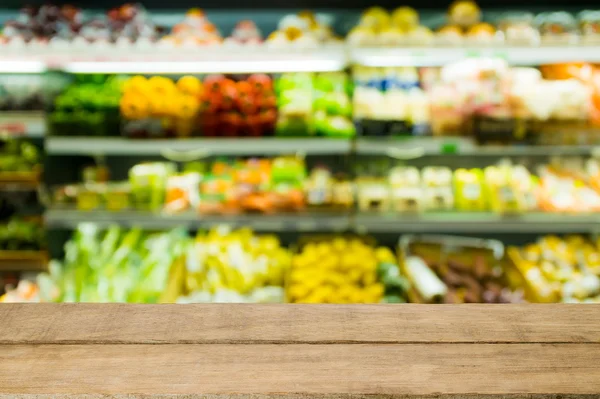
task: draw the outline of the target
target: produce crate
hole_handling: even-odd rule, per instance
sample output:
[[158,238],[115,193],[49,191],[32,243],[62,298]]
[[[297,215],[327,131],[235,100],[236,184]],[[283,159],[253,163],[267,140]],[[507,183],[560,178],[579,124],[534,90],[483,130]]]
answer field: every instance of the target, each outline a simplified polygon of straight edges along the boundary
[[[408,292],[409,300],[415,303],[442,302],[445,298],[447,288],[438,275],[427,265],[427,271],[422,271],[425,276],[421,275],[428,284],[427,288],[422,281],[417,281],[414,275],[407,269],[407,258],[416,254],[426,265],[435,262],[441,263],[448,261],[469,266],[475,257],[482,259],[487,269],[491,268],[502,272],[504,278],[504,246],[500,241],[475,238],[440,235],[404,235],[398,240],[398,253],[400,266],[403,273],[411,282],[411,287]],[[427,289],[431,290],[426,296],[422,293]]]

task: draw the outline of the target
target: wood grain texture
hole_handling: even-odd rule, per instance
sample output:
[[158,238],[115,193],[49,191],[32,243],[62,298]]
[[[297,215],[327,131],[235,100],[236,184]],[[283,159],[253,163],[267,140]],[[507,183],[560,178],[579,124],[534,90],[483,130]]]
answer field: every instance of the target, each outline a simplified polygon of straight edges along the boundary
[[0,344],[22,344],[115,343],[119,344],[254,343],[427,343],[600,343],[600,305],[344,305],[163,305],[79,304],[23,304],[19,305],[0,305]]
[[141,345],[9,345],[0,347],[0,392],[4,394],[85,394],[89,393],[110,394],[272,394],[276,393],[333,394],[435,395],[440,393],[455,394],[549,394],[554,393],[577,394],[596,394],[600,392],[600,344],[431,344],[287,345]]

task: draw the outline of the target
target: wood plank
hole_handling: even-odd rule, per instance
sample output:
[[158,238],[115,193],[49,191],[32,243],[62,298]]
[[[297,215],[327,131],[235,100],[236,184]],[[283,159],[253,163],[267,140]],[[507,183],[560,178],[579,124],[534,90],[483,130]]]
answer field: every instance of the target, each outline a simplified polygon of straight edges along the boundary
[[402,344],[274,345],[156,345],[139,344],[133,345],[0,345],[0,392],[7,394],[129,394],[248,394],[265,395],[277,393],[335,394],[431,395],[440,394],[596,394],[600,392],[600,344]]
[[357,305],[169,305],[75,304],[17,304],[0,306],[0,344],[19,343],[211,343],[400,343],[423,342],[494,343],[527,342],[538,343],[600,342],[600,305]]

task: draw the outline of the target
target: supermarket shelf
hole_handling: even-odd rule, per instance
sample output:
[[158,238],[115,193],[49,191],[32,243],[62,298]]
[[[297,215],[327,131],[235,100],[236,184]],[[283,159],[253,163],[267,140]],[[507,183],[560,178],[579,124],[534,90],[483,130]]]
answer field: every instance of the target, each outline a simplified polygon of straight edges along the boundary
[[512,66],[532,66],[536,65],[578,61],[583,62],[600,62],[600,46],[552,46],[530,47],[491,47],[483,48],[464,48],[460,47],[452,48],[358,48],[350,50],[350,61],[355,64],[374,67],[415,66],[441,66],[470,57],[478,57],[485,58],[489,57],[506,59]]
[[600,146],[590,145],[559,145],[555,146],[541,145],[509,145],[505,146],[495,145],[478,145],[472,138],[450,137],[441,137],[415,138],[410,137],[397,139],[377,138],[358,138],[356,144],[356,150],[359,155],[387,155],[394,158],[403,159],[412,159],[429,155],[458,155],[499,157],[516,156],[554,156],[561,155],[565,156],[584,155],[600,156]]
[[574,233],[595,232],[600,229],[600,214],[591,215],[587,214],[573,215],[545,213],[535,213],[519,215],[501,215],[489,213],[479,213],[449,212],[447,213],[431,213],[419,215],[380,214],[364,215],[356,215],[355,220],[356,230],[360,232],[427,233]]
[[215,225],[224,224],[236,227],[247,226],[259,231],[271,231],[275,232],[290,231],[342,231],[348,229],[350,220],[348,214],[306,213],[267,215],[239,215],[217,216],[200,216],[195,213],[185,213],[173,215],[136,211],[119,212],[91,211],[87,212],[83,211],[60,209],[50,209],[45,214],[45,224],[46,228],[71,229],[75,228],[82,223],[95,223],[102,227],[106,227],[115,224],[129,227],[138,226],[148,229],[165,229],[179,226],[192,229],[201,228],[208,228]]
[[[338,45],[309,49],[275,49],[264,46],[230,47],[225,46],[208,48],[204,47],[176,48],[158,46],[153,49],[140,49],[125,47],[96,48],[92,49],[74,48],[68,51],[55,49],[22,49],[13,56],[9,48],[0,59],[0,72],[20,72],[24,70],[32,73],[43,72],[46,68],[60,70],[73,73],[134,73],[153,74],[214,73],[247,73],[320,72],[343,70],[347,65],[347,55],[344,47]],[[30,55],[24,59],[19,53]]]
[[212,155],[275,155],[297,153],[317,155],[338,154],[345,154],[350,151],[351,141],[344,139],[310,138],[303,139],[285,138],[260,138],[188,139],[158,139],[145,139],[135,140],[123,138],[58,137],[48,137],[46,141],[46,150],[48,155],[162,155],[168,158],[200,158]]
[[407,137],[405,138],[358,138],[356,144],[356,153],[363,155],[387,155],[394,158],[405,159],[412,159],[427,155],[454,154],[475,153],[477,146],[473,140],[468,138],[453,137],[445,138],[423,137],[424,138]]
[[33,138],[40,138],[44,136],[46,128],[45,116],[44,112],[39,111],[0,111],[0,136],[23,136]]

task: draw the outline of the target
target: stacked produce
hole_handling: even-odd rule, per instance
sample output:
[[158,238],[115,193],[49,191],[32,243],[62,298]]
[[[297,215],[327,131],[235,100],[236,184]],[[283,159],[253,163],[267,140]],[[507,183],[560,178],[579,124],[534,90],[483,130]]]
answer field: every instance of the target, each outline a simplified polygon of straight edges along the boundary
[[118,135],[120,130],[119,104],[121,96],[123,82],[119,76],[95,75],[77,75],[74,82],[65,89],[61,94],[56,97],[50,107],[48,118],[49,133],[53,135],[74,136],[111,136]]
[[295,15],[293,14],[288,15],[281,19],[278,25],[278,29],[270,34],[266,40],[267,47],[278,48],[317,48],[320,44],[335,43],[340,41],[335,35],[325,19],[309,11],[304,11]]
[[249,229],[230,230],[222,226],[205,233],[198,233],[194,241],[188,245],[185,259],[171,277],[170,287],[172,291],[165,293],[165,298],[175,297],[179,303],[200,302],[250,302],[257,303],[270,302],[281,303],[285,300],[283,287],[284,279],[291,262],[291,253],[281,246],[277,237],[270,235],[257,235]]
[[352,122],[352,103],[350,99],[352,94],[352,86],[345,74],[341,73],[322,73],[318,74],[304,73],[291,73],[282,75],[275,81],[275,88],[277,93],[279,113],[276,128],[276,134],[280,136],[295,136],[318,135],[333,137],[351,137],[355,135],[355,128]]
[[521,248],[511,247],[508,251],[509,258],[520,275],[527,299],[534,302],[575,302],[596,303],[600,302],[600,243],[592,241],[580,236],[570,236],[563,239],[555,236],[546,236],[534,243]]
[[276,118],[276,101],[270,76],[256,73],[245,78],[238,77],[235,81],[222,75],[207,76],[203,81],[193,76],[184,76],[175,81],[167,77],[157,76],[147,79],[141,76],[132,77],[124,83],[124,91],[120,103],[121,114],[124,120],[123,133],[130,137],[188,137],[193,135],[218,136],[260,136],[272,134]]
[[148,44],[159,36],[161,30],[153,24],[146,12],[140,5],[127,4],[109,10],[105,16],[84,20],[81,9],[68,5],[60,6],[49,4],[38,7],[27,7],[23,8],[16,19],[6,23],[0,37],[1,41],[14,48],[19,48],[25,45],[34,46],[39,49],[47,46],[52,49],[69,49],[73,46],[83,48],[93,44],[97,47],[105,47],[112,43],[127,45],[135,42]]
[[505,13],[493,23],[482,22],[482,11],[473,0],[455,0],[450,6],[447,13],[446,24],[436,27],[435,31],[421,24],[418,12],[410,7],[400,7],[390,12],[380,7],[372,7],[364,11],[357,26],[350,31],[346,39],[351,46],[382,46],[387,47],[410,46],[486,46],[519,45],[536,46],[542,44],[555,45],[559,44],[598,43],[600,36],[600,12],[587,10],[575,16],[567,12],[549,12],[536,15],[527,12]]
[[418,302],[469,303],[509,303],[522,301],[522,293],[510,291],[501,263],[503,252],[503,247],[501,243],[488,240],[431,236],[406,236],[401,239],[401,247],[404,257],[403,270],[415,289],[411,292],[412,300]]
[[[377,303],[383,300],[390,302],[402,302],[407,285],[398,273],[395,257],[388,248],[377,248],[357,238],[345,238],[340,236],[330,238],[326,237],[305,243],[293,259],[287,289],[288,301],[298,303]],[[380,276],[383,282],[378,282]]]
[[233,80],[220,75],[209,76],[204,79],[204,101],[202,125],[205,136],[259,136],[272,135],[277,117],[277,100],[274,92],[272,79],[268,75],[260,74],[255,74],[247,77]]
[[65,246],[65,257],[63,262],[53,261],[50,266],[50,274],[42,276],[43,280],[39,284],[51,285],[54,289],[44,288],[45,292],[56,292],[48,299],[64,302],[122,302],[153,303],[158,302],[166,287],[172,265],[176,259],[182,255],[187,234],[180,230],[152,234],[139,229],[123,230],[119,227],[114,226],[102,232],[95,224],[83,224],[78,228],[73,237]]
[[13,217],[5,223],[0,224],[0,251],[16,251],[31,250],[38,251],[46,248],[46,241],[45,232],[42,225],[37,220],[18,217]]
[[[0,34],[0,44],[16,49],[24,48],[62,50],[80,49],[91,46],[97,49],[140,50],[186,48],[202,47],[223,45],[227,47],[254,46],[263,44],[263,36],[252,20],[239,21],[230,36],[224,38],[216,25],[212,23],[202,9],[194,8],[187,11],[182,21],[175,24],[169,32],[167,28],[155,25],[147,11],[139,4],[126,4],[108,10],[104,15],[85,18],[81,9],[68,5],[60,6],[48,4],[38,7],[26,7],[22,9],[16,19],[6,22]],[[338,41],[325,18],[310,11],[305,11],[297,14],[290,14],[281,19],[276,30],[269,35],[266,42],[269,47],[278,48],[294,48],[298,49],[313,48],[323,44]]]
[[39,148],[29,141],[16,138],[5,138],[0,140],[0,178],[4,180],[15,180],[19,177],[24,179],[29,177],[34,180],[37,180],[41,167],[42,160]]
[[120,99],[120,113],[123,119],[123,134],[129,137],[186,137],[198,132],[199,124],[198,120],[204,89],[199,79],[191,76],[184,76],[175,82],[170,78],[159,76],[154,76],[148,79],[142,76],[135,76],[123,82],[123,93]]
[[184,20],[174,25],[170,34],[161,38],[161,44],[167,44],[172,46],[181,45],[189,46],[206,45],[212,45],[220,43],[222,39],[221,35],[216,26],[210,22],[203,11],[199,9],[189,9],[185,15]]

